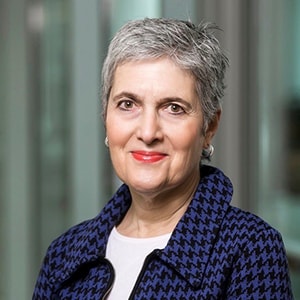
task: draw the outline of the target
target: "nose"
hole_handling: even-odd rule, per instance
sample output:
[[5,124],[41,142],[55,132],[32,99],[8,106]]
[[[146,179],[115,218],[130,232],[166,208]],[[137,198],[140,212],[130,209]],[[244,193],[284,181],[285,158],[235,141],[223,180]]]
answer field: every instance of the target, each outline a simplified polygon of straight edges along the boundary
[[140,116],[137,131],[137,137],[140,141],[141,139],[145,144],[150,145],[158,141],[162,140],[163,136],[160,119],[158,114],[154,111],[146,111]]

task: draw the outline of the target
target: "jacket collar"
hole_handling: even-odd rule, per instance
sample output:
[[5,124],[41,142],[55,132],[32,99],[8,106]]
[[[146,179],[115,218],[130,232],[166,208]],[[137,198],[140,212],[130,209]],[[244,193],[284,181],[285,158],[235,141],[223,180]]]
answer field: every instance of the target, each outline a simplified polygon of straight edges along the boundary
[[165,249],[159,254],[162,259],[171,266],[193,286],[196,288],[201,285],[205,270],[207,264],[215,243],[220,226],[232,199],[233,189],[231,182],[221,171],[215,168],[207,166],[202,166],[201,171],[201,179],[190,205],[182,218],[177,225]]
[[[207,264],[216,236],[223,218],[229,205],[233,191],[230,180],[219,170],[213,167],[207,166],[201,166],[201,180],[189,207],[184,215],[177,225],[165,249],[159,252],[160,258],[172,267],[192,285],[196,287],[201,284],[206,264]],[[61,263],[62,268],[52,275],[51,282],[58,284],[67,279],[78,269],[80,265],[103,258],[105,254],[108,238],[113,227],[120,222],[127,211],[131,203],[131,198],[129,190],[126,185],[122,185],[98,216],[91,220],[82,223],[76,226],[54,242],[53,248],[55,251],[55,243],[66,245],[63,261]]]
[[50,259],[56,267],[50,274],[51,274],[50,282],[55,285],[55,289],[59,288],[60,284],[71,277],[74,272],[81,266],[89,262],[99,261],[105,257],[106,247],[109,235],[113,227],[120,222],[122,218],[125,214],[129,207],[131,202],[131,197],[127,185],[122,185],[109,202],[108,202],[99,215],[92,219],[79,224],[73,227],[68,231],[53,242],[48,251],[48,255]]

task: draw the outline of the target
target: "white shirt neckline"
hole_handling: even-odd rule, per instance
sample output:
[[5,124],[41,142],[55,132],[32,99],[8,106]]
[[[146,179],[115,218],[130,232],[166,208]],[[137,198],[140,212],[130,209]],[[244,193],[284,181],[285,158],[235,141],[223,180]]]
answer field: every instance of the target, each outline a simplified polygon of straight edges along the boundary
[[115,279],[113,287],[108,299],[118,300],[121,299],[128,299],[132,290],[143,265],[145,258],[149,254],[155,249],[162,249],[166,246],[171,235],[171,233],[162,235],[156,237],[142,238],[136,238],[124,236],[117,231],[116,227],[114,227],[111,232],[108,241],[106,252],[106,257],[112,264],[115,270]]

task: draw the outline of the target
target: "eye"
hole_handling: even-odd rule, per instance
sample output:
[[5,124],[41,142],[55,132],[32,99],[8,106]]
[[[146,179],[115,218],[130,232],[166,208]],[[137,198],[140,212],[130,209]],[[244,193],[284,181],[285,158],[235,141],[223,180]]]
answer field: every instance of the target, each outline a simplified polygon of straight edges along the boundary
[[184,108],[180,105],[175,103],[171,103],[167,106],[167,110],[172,114],[178,115],[180,114],[184,114],[185,112]]
[[134,102],[131,100],[125,99],[127,100],[122,100],[118,103],[118,107],[123,110],[127,110],[126,111],[130,110],[134,108]]

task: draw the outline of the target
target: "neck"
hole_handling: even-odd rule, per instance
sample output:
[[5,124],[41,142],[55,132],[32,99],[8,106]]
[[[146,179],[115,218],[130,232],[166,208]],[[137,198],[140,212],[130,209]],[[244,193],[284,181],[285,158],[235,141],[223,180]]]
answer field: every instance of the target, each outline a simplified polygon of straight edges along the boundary
[[156,195],[154,196],[141,194],[131,190],[132,198],[132,204],[124,218],[117,228],[120,233],[127,236],[142,238],[157,236],[169,233],[173,231],[178,222],[185,212],[190,203],[199,181],[198,177],[188,184],[184,184],[181,188],[171,191],[169,190],[162,194]]

